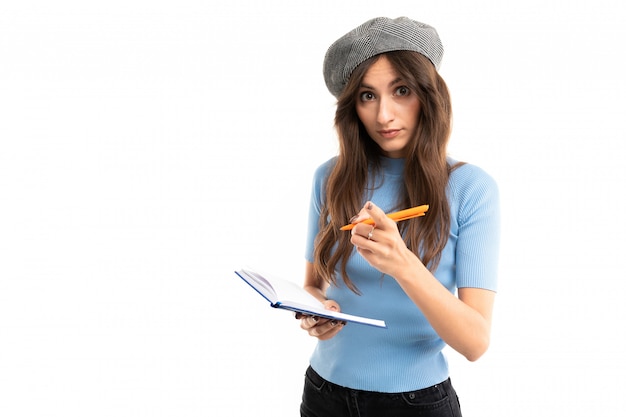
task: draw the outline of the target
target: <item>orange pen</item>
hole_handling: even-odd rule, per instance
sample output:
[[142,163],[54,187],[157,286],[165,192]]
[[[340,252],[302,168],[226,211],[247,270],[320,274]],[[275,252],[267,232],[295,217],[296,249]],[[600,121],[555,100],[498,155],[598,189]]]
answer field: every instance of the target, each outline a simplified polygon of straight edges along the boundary
[[[429,207],[428,205],[422,205],[392,213],[387,214],[387,218],[388,217],[397,222],[417,217],[424,216]],[[359,223],[349,224],[341,227],[340,230],[350,230],[357,224],[363,224],[374,225],[374,220],[371,218],[369,218]]]

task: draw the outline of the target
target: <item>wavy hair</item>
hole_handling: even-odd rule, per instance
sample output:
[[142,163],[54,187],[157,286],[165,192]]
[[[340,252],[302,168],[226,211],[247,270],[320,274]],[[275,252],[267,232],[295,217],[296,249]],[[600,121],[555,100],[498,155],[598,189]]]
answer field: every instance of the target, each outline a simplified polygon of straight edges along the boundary
[[[399,208],[428,204],[429,210],[426,216],[400,223],[399,228],[409,249],[418,256],[431,272],[436,269],[447,241],[450,228],[450,210],[446,192],[449,175],[453,168],[447,164],[447,146],[451,130],[452,116],[450,96],[447,86],[430,61],[419,53],[408,51],[394,51],[383,54],[421,102],[421,109],[415,134],[407,146],[404,173],[404,189],[397,202]],[[369,167],[379,172],[382,150],[369,136],[356,111],[356,102],[363,78],[368,70],[382,55],[377,55],[359,65],[352,74],[344,90],[338,99],[335,120],[339,143],[339,149],[335,164],[325,183],[325,197],[320,218],[320,231],[316,239],[314,254],[314,268],[316,275],[328,283],[337,284],[336,272],[338,265],[345,284],[358,295],[358,288],[350,279],[346,271],[347,262],[353,250],[349,233],[342,232],[338,229],[361,209],[368,184]]]

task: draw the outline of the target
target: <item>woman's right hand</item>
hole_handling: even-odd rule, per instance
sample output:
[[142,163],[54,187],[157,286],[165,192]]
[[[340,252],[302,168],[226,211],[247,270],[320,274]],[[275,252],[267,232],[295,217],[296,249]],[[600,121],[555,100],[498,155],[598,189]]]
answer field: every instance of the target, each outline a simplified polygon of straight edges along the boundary
[[[296,319],[300,319],[300,326],[303,330],[307,331],[310,336],[318,338],[320,340],[327,340],[335,336],[340,331],[341,331],[346,323],[341,321],[297,313],[296,315]],[[334,300],[328,300],[323,303],[326,309],[339,312],[340,310],[339,306]]]

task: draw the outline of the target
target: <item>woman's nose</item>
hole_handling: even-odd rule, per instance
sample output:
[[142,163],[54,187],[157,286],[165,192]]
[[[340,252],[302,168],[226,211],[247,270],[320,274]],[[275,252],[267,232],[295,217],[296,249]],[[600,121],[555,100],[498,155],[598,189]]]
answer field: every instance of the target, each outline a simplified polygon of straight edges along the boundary
[[382,125],[385,125],[394,120],[394,112],[393,103],[390,98],[380,98],[377,116],[377,122]]

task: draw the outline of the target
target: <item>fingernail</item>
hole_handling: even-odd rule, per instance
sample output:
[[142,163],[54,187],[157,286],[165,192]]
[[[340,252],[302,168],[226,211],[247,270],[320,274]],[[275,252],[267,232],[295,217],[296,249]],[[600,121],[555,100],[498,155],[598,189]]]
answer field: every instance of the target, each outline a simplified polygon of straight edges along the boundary
[[358,217],[358,215],[356,215],[352,217],[349,221],[349,223],[353,223]]
[[370,210],[373,208],[373,204],[370,202],[368,202],[367,209]]

